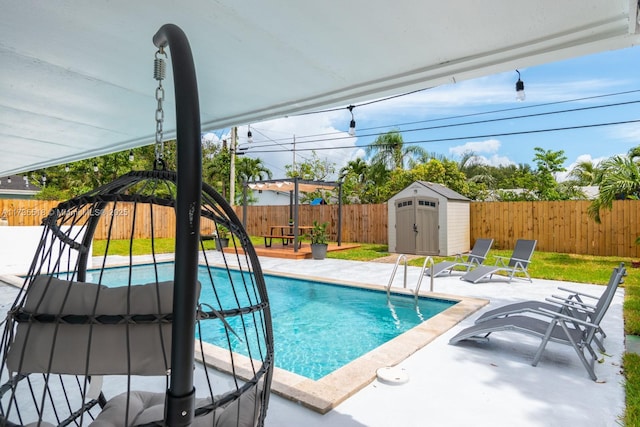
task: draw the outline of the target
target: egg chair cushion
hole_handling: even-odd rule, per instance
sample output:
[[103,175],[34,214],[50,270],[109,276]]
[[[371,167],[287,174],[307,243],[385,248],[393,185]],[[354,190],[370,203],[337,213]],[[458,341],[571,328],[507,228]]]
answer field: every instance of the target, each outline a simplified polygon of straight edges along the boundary
[[173,281],[118,287],[110,287],[91,283],[68,281],[42,275],[35,278],[29,287],[24,305],[19,311],[18,324],[14,341],[11,345],[8,354],[7,365],[10,371],[22,373],[46,372],[79,375],[165,375],[170,364],[171,346],[171,319],[165,316],[172,312],[173,298]]
[[[127,393],[121,394],[109,400],[99,415],[90,425],[90,427],[116,427],[142,425],[164,420],[164,405],[166,397],[164,393],[158,393],[134,391],[129,394],[129,416],[126,418],[127,398]],[[255,426],[259,412],[261,399],[256,399],[256,390],[255,385],[229,403],[205,414],[194,417],[191,425],[195,427],[250,427]],[[198,398],[195,403],[196,409],[211,404],[210,398]]]

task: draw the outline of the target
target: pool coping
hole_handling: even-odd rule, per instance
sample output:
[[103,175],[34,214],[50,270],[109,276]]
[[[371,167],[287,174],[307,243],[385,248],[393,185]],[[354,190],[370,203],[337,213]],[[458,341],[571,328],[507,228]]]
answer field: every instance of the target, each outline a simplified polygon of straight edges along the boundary
[[[420,291],[419,296],[456,302],[456,304],[378,347],[372,350],[322,378],[315,380],[275,367],[271,387],[273,393],[321,414],[325,414],[375,380],[377,369],[395,366],[422,348],[469,316],[489,303],[486,299],[456,296],[437,292]],[[209,344],[203,346],[205,354],[203,358],[200,348],[196,348],[196,358],[201,362],[206,359],[208,365],[225,373],[231,373],[231,363],[228,351],[216,346]],[[264,274],[283,277],[316,281],[336,285],[386,292],[386,286],[342,280],[338,281],[321,277],[293,274],[263,270]],[[249,358],[234,353],[234,365],[235,373],[245,380],[252,379],[254,370]],[[414,295],[410,290],[402,288],[392,288],[392,293],[397,294]]]

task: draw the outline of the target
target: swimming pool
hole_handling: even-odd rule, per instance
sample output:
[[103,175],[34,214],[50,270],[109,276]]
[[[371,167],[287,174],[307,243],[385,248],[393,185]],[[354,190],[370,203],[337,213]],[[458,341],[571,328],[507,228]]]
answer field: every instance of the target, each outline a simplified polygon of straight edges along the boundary
[[[408,295],[392,295],[390,302],[385,292],[376,291],[329,283],[265,274],[265,280],[269,296],[273,324],[275,363],[277,367],[313,380],[320,379],[432,317],[455,305],[457,301],[421,297],[416,300]],[[115,267],[104,270],[102,283],[113,287],[128,283],[129,267]],[[225,327],[221,322],[205,323],[201,332],[203,341],[221,345]],[[147,283],[155,280],[155,273],[152,265],[137,265],[132,272],[132,283]],[[160,263],[158,267],[158,281],[171,280],[173,276],[173,263]],[[203,285],[200,300],[212,304],[216,301],[212,289]],[[226,269],[210,267],[215,282],[224,283],[227,273]],[[209,283],[206,266],[199,266],[199,276],[202,283]],[[222,301],[233,296],[225,294],[225,286],[220,286],[217,290],[218,296]],[[234,351],[241,351],[247,346],[235,346],[240,338],[234,338],[230,341]],[[232,328],[239,326],[240,318],[230,318],[229,322]],[[87,281],[98,281],[89,270]],[[241,274],[232,270],[232,274]]]

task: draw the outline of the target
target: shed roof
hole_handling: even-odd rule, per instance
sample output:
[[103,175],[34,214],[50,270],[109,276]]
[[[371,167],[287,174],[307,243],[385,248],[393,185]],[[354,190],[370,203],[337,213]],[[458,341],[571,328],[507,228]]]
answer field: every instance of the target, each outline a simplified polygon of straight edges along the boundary
[[441,184],[424,181],[417,181],[415,182],[433,191],[449,200],[470,201],[472,200],[451,189]]

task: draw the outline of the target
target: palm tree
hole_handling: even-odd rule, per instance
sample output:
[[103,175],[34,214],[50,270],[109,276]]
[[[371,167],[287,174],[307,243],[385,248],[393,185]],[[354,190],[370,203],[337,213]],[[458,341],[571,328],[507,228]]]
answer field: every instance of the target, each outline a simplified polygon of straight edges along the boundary
[[640,199],[640,161],[637,161],[632,149],[627,156],[614,156],[601,163],[602,176],[600,182],[600,191],[598,197],[593,201],[588,210],[589,214],[596,222],[600,222],[600,211],[602,208],[611,209],[614,200],[635,199]]
[[446,156],[440,153],[432,152],[427,152],[426,150],[420,149],[421,150],[419,154],[409,159],[409,167],[413,168],[419,164],[427,163],[432,160],[436,160],[440,162],[444,162],[450,160]]
[[597,184],[600,177],[600,170],[598,166],[594,164],[592,160],[586,160],[577,163],[571,170],[569,173],[569,177],[573,178],[577,181],[578,185],[584,186]]
[[258,180],[262,180],[266,178],[271,179],[272,177],[272,173],[264,164],[261,159],[257,158],[241,157],[236,162],[236,171],[238,179],[245,182]]
[[496,179],[490,172],[488,167],[480,162],[476,154],[472,151],[465,151],[458,162],[458,168],[466,177],[468,182],[479,184],[482,183],[492,189],[495,185]]
[[357,182],[361,184],[365,182],[367,177],[367,173],[368,165],[362,158],[356,158],[355,160],[351,160],[344,167],[340,169],[339,174],[339,179],[344,180],[348,176],[354,176],[357,180]]
[[391,131],[380,135],[376,139],[366,150],[367,155],[371,157],[371,163],[381,163],[388,169],[405,169],[405,162],[424,156],[426,153],[424,149],[418,146],[405,146],[403,140],[402,136],[399,131]]

